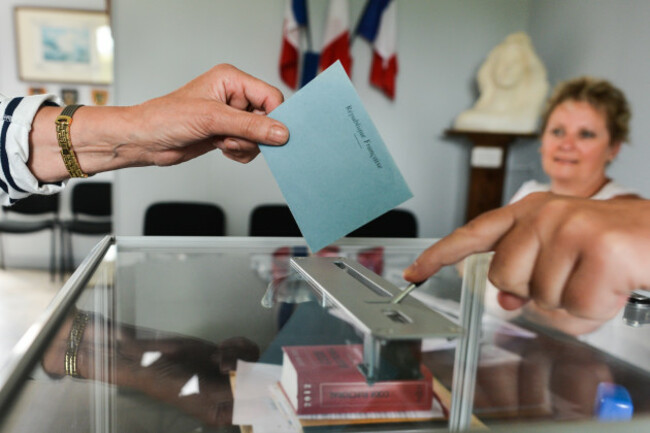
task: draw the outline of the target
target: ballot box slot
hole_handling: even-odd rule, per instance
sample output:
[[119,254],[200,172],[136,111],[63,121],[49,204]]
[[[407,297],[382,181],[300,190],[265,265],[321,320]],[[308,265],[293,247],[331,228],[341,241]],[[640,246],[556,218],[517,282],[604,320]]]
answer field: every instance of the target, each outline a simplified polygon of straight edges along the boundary
[[355,269],[351,267],[345,263],[341,261],[335,261],[334,265],[341,269],[357,281],[370,290],[375,294],[382,297],[392,297],[391,293],[379,286],[362,275]]

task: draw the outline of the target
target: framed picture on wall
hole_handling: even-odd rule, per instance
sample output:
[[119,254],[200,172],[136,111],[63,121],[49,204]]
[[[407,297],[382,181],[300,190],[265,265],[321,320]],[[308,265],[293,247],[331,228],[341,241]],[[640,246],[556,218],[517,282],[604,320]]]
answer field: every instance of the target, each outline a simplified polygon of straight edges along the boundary
[[113,45],[108,14],[102,11],[97,11],[27,7],[15,7],[15,27],[17,46],[17,60],[20,79],[24,81],[57,82],[103,84],[111,84],[113,79]]

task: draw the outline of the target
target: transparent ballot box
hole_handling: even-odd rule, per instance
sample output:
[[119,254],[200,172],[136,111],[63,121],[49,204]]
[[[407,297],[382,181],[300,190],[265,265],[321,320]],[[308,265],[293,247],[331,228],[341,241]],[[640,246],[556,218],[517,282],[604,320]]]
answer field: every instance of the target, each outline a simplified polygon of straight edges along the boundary
[[96,246],[17,345],[8,364],[0,372],[0,432],[309,432],[460,431],[485,428],[495,431],[611,431],[613,421],[619,431],[650,431],[650,306],[645,292],[636,293],[616,318],[604,323],[593,323],[528,306],[519,311],[505,312],[496,304],[496,289],[486,280],[491,254],[474,255],[459,265],[445,267],[400,301],[399,296],[408,283],[402,279],[402,271],[435,239],[344,239],[316,254],[310,253],[301,238],[177,237],[106,237]]

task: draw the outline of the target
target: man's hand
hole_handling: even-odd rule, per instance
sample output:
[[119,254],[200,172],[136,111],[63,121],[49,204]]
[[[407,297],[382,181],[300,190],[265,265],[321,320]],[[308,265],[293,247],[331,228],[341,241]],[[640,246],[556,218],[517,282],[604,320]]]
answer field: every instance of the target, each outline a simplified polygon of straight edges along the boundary
[[501,306],[507,309],[516,309],[532,298],[542,308],[550,309],[563,308],[575,316],[599,320],[611,318],[625,303],[632,290],[650,287],[650,267],[647,263],[650,252],[650,200],[614,200],[600,201],[559,196],[548,193],[535,193],[514,204],[485,213],[428,248],[403,274],[407,281],[422,281],[435,273],[443,266],[456,263],[470,254],[495,250],[489,273],[490,282],[503,291],[498,295]]

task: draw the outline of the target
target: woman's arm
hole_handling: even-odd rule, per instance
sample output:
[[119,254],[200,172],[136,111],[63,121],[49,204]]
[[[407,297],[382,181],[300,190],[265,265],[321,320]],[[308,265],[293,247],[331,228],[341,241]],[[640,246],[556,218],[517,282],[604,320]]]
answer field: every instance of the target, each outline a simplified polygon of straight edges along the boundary
[[[245,163],[253,159],[259,152],[258,143],[275,145],[284,144],[288,138],[288,131],[283,124],[265,116],[284,100],[279,90],[229,65],[219,65],[172,93],[132,107],[82,107],[75,114],[70,129],[71,142],[82,170],[90,174],[127,167],[152,165],[165,166],[181,163],[218,148],[229,158]],[[55,119],[60,114],[61,108],[43,106],[36,115],[30,137],[30,156],[28,165],[38,179],[45,182],[53,182],[66,179],[68,175],[60,156],[55,131]]]
[[[289,133],[284,124],[265,116],[283,102],[283,96],[278,89],[231,66],[223,64],[215,67],[170,94],[131,107],[108,107],[86,106],[77,110],[70,125],[70,140],[80,166],[85,173],[92,174],[128,167],[153,165],[168,166],[185,162],[217,148],[228,158],[244,163],[251,161],[259,152],[258,144],[281,145],[288,140]],[[70,177],[62,160],[56,134],[55,120],[62,111],[61,107],[41,105],[35,113],[24,113],[20,119],[4,115],[2,128],[16,132],[5,135],[3,148],[14,149],[15,158],[8,158],[4,164],[0,188],[1,201],[5,204],[25,196],[31,193],[54,193],[58,188],[43,189],[42,185],[64,181]],[[18,99],[10,100],[5,98],[1,102],[4,109],[15,100],[18,106]],[[13,173],[19,179],[13,183]]]

